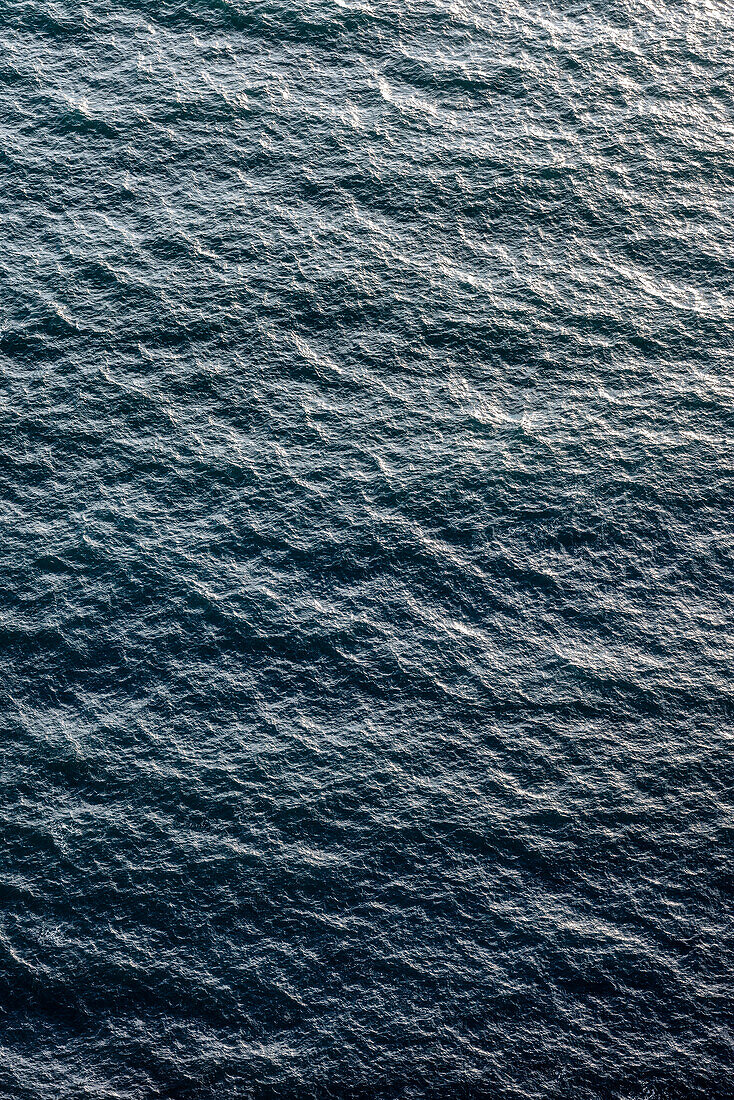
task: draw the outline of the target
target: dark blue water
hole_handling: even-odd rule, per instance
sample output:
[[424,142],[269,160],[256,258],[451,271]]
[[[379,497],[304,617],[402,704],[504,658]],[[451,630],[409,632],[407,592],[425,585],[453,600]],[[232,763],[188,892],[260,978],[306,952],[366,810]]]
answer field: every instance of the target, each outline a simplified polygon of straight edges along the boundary
[[369,0],[0,0],[0,899],[0,1096],[33,1100],[541,1100],[712,1100],[734,1096],[734,14],[731,3]]

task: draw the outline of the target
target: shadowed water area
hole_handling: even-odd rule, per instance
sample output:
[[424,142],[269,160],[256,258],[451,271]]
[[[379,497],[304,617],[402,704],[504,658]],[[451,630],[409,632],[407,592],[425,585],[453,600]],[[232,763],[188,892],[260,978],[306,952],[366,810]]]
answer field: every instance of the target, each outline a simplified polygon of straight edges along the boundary
[[730,3],[338,0],[0,0],[0,1096],[25,1100],[703,1100],[734,1097],[734,463],[734,8]]

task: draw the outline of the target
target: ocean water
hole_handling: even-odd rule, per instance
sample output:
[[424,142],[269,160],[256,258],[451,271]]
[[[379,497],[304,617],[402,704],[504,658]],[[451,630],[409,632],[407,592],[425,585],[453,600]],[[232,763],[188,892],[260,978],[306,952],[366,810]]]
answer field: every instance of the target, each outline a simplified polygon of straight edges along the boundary
[[0,1096],[25,1100],[685,1100],[734,1098],[734,7],[728,2],[475,0],[0,0],[0,833]]

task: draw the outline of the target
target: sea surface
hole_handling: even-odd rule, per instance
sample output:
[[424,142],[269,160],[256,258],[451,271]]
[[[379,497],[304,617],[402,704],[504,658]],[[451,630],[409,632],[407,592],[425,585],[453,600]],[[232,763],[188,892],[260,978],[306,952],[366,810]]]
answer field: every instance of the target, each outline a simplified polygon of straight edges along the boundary
[[734,8],[730,1],[559,0],[0,0],[0,1096],[5,1100],[720,1100],[734,1097]]

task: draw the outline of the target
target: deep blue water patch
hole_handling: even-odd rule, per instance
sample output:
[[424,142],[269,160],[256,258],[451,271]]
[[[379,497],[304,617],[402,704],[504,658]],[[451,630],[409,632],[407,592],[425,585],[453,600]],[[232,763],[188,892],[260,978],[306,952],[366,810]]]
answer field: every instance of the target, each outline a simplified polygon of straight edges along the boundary
[[329,0],[0,1],[0,712],[3,726],[0,816],[0,1096],[32,1100],[408,1100],[684,1100],[734,1097],[732,822],[734,818],[734,15],[729,4],[601,2],[574,4]]

